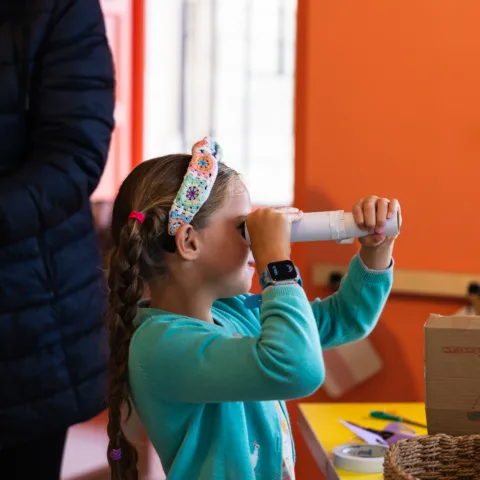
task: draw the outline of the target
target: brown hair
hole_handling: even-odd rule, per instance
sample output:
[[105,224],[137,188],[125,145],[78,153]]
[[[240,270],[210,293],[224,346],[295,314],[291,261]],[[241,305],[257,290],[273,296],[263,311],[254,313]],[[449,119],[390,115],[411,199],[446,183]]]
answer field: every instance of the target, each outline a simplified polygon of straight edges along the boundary
[[[134,480],[138,478],[137,463],[138,457],[136,449],[127,439],[122,427],[122,405],[127,404],[127,420],[131,412],[130,392],[128,382],[128,361],[130,341],[134,332],[134,320],[137,314],[137,305],[144,295],[145,288],[152,279],[157,278],[165,273],[163,245],[167,236],[168,217],[171,206],[186,173],[192,155],[167,155],[166,156],[143,162],[132,171],[122,184],[114,204],[111,229],[114,245],[109,257],[108,278],[110,311],[109,316],[109,337],[110,355],[108,371],[108,398],[109,412],[107,432],[109,437],[108,458],[112,473],[111,478],[115,480]],[[209,198],[195,216],[191,224],[197,228],[204,228],[212,214],[220,208],[228,197],[233,180],[239,176],[236,172],[223,164],[219,164],[219,171]],[[145,217],[143,224],[136,220],[127,218],[132,210],[143,213]],[[113,461],[109,455],[112,449],[121,449],[121,458]]]

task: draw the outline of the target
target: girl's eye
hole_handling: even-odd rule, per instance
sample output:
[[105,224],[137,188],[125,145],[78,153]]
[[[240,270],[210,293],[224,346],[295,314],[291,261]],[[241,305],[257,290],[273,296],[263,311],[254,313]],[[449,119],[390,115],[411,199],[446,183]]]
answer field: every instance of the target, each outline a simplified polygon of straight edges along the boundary
[[245,221],[243,222],[237,227],[240,231],[243,237],[245,237]]

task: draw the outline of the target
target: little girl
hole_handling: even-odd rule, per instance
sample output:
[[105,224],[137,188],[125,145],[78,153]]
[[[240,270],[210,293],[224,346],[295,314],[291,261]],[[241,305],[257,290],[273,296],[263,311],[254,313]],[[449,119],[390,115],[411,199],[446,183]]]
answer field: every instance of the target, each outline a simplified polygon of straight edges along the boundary
[[[108,455],[113,479],[137,479],[137,454],[122,430],[121,405],[134,406],[170,480],[293,480],[295,456],[285,400],[309,396],[321,386],[325,374],[321,350],[366,337],[376,324],[391,288],[393,238],[382,235],[383,223],[399,209],[398,202],[372,196],[356,203],[352,210],[357,224],[371,234],[361,239],[362,247],[353,259],[338,292],[323,300],[309,302],[302,288],[302,277],[290,259],[290,225],[303,214],[294,208],[260,209],[252,213],[248,191],[236,172],[222,163],[220,146],[208,137],[193,146],[192,155],[171,155],[144,162],[133,170],[121,187],[113,208],[112,230],[115,246],[110,258],[109,273],[110,300],[109,439]],[[248,295],[255,267],[260,277],[262,296]],[[244,237],[247,225],[251,248]]]

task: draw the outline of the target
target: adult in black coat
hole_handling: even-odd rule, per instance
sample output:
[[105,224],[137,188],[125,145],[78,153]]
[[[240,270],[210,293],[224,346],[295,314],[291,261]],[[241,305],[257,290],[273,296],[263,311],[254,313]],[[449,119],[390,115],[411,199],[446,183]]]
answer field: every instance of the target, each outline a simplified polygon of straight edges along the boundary
[[113,64],[99,0],[0,0],[0,477],[7,479],[58,479],[66,433],[69,426],[90,419],[105,408],[105,379],[107,348],[104,320],[106,294],[96,233],[93,223],[89,198],[97,186],[105,165],[113,128],[114,92]]

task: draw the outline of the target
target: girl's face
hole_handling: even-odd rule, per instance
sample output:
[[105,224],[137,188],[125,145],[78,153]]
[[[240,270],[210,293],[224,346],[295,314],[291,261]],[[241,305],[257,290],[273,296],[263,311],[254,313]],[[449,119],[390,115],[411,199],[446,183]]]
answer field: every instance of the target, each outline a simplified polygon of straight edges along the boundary
[[252,209],[248,190],[239,178],[232,189],[232,193],[223,206],[213,217],[207,227],[201,231],[202,243],[202,251],[198,266],[203,270],[203,276],[208,284],[217,294],[217,298],[224,298],[242,294],[250,290],[255,269],[253,265],[253,258],[248,244],[244,236],[245,219]]

